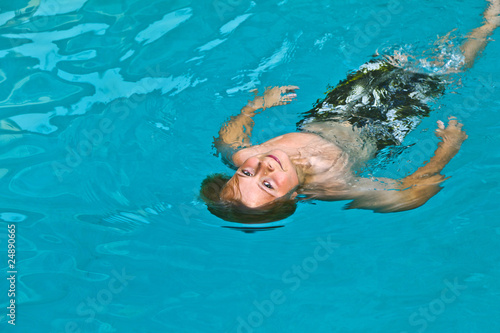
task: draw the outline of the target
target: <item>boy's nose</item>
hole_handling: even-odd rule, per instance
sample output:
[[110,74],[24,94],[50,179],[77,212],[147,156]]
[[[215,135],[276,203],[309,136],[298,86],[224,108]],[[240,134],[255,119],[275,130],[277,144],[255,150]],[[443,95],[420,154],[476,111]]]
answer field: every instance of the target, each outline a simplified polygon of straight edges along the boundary
[[265,163],[267,164],[267,168],[271,171],[275,170],[274,169],[274,168],[270,162]]
[[274,170],[274,168],[271,163],[267,162],[268,161],[264,161],[260,163],[261,167],[261,172],[265,175],[272,173]]

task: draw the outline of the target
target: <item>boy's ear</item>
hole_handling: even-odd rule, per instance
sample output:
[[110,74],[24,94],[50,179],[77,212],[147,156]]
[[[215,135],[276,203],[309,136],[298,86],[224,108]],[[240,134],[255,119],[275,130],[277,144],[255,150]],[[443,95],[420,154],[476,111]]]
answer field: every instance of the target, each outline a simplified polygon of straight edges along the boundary
[[298,194],[296,191],[294,191],[291,196],[290,199],[295,199]]

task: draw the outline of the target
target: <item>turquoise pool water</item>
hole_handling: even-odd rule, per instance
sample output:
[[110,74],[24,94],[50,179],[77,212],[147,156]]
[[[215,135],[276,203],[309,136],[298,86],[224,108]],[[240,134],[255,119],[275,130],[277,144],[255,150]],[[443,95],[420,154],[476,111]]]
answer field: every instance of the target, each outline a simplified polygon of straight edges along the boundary
[[[0,293],[0,323],[3,332],[363,332],[500,332],[500,227],[498,202],[500,169],[499,124],[500,30],[496,32],[473,68],[457,77],[455,86],[433,105],[434,112],[404,142],[413,145],[394,160],[373,168],[377,174],[405,175],[427,160],[438,141],[432,133],[436,121],[455,114],[464,123],[469,139],[444,172],[449,178],[442,191],[422,207],[408,212],[385,214],[342,209],[346,202],[301,204],[293,216],[262,231],[244,230],[211,215],[197,197],[200,182],[211,172],[230,172],[213,153],[212,140],[222,123],[251,98],[250,89],[289,84],[300,85],[297,101],[256,116],[255,138],[258,142],[295,129],[295,124],[327,88],[370,59],[375,52],[400,49],[418,56],[431,47],[434,40],[452,30],[457,43],[480,22],[486,2],[477,0],[439,2],[383,0],[311,1],[184,0],[154,1],[18,0],[0,5],[0,243],[2,250]],[[8,323],[10,309],[11,269],[15,269],[15,327]],[[15,268],[8,268],[9,233],[15,228]]]

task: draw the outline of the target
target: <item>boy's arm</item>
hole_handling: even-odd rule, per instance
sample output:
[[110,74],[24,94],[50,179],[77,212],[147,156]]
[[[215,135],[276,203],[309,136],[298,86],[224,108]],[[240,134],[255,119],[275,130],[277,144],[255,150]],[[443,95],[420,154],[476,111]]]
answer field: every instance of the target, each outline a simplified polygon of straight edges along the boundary
[[441,190],[440,183],[445,180],[445,176],[439,174],[445,166],[456,154],[459,150],[462,142],[468,137],[462,129],[462,125],[455,120],[450,120],[446,129],[443,123],[439,120],[436,135],[442,139],[437,148],[434,155],[428,163],[418,169],[412,174],[400,180],[385,178],[370,179],[368,178],[357,178],[352,181],[350,189],[343,191],[338,191],[326,192],[315,198],[326,200],[354,200],[346,206],[348,209],[355,208],[372,210],[378,212],[392,212],[403,211],[413,209],[422,205]]
[[217,153],[221,154],[223,161],[227,164],[233,164],[232,159],[232,155],[237,151],[251,146],[250,139],[254,124],[252,117],[256,115],[259,109],[264,109],[274,106],[288,104],[296,95],[293,91],[299,87],[293,86],[285,86],[266,89],[264,96],[257,96],[245,106],[241,110],[239,114],[231,117],[229,121],[224,124],[219,131],[219,136],[214,139],[214,146],[217,150]]

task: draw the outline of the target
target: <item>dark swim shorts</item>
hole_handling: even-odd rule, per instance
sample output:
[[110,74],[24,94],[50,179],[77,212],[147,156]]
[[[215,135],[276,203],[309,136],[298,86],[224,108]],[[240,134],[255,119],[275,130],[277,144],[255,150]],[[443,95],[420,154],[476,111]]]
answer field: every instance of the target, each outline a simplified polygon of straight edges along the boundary
[[357,71],[349,74],[347,78],[328,90],[326,98],[317,101],[312,109],[304,113],[304,119],[297,124],[299,131],[306,124],[314,122],[333,121],[343,123],[347,122],[359,128],[361,132],[366,138],[375,141],[378,149],[401,144],[406,135],[418,125],[421,118],[429,115],[430,111],[429,102],[443,94],[445,89],[445,82],[443,74],[433,74],[419,73],[391,64],[385,59],[376,59],[365,64]]

